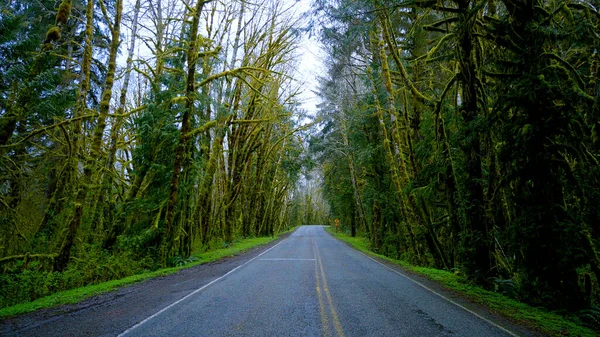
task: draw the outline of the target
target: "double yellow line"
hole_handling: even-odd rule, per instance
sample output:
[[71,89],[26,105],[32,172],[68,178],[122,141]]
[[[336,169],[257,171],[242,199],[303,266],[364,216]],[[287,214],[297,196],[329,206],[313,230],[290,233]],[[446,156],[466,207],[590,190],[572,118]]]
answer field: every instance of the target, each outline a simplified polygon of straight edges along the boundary
[[317,293],[320,309],[320,313],[324,336],[330,336],[328,315],[327,314],[326,305],[323,296],[323,292],[326,298],[335,331],[338,337],[344,337],[344,335],[341,324],[330,293],[323,267],[321,258],[318,247],[315,240],[313,238],[313,246],[315,258],[316,293]]

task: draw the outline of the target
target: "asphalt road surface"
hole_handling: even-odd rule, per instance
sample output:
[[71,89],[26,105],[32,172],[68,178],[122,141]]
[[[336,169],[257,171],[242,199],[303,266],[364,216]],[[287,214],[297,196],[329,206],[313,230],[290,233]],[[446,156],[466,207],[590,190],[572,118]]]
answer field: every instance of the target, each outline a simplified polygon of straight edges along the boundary
[[[439,336],[527,336],[531,333],[490,314],[484,308],[467,302],[427,281],[364,255],[332,237],[319,226],[304,226],[282,241],[228,262],[190,271],[186,274],[135,286],[135,291],[122,290],[123,294],[109,295],[103,300],[93,300],[82,309],[42,315],[36,314],[0,324],[0,335],[47,335],[168,336]],[[169,287],[173,284],[183,287],[176,291]]]

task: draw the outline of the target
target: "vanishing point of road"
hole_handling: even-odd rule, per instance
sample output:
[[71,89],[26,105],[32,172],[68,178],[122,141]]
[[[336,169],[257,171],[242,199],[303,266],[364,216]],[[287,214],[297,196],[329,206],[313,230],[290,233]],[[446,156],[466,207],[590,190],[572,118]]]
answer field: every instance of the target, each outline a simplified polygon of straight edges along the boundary
[[[152,296],[152,286],[144,291],[144,284],[136,285],[137,290],[114,298],[91,303],[83,309],[45,319],[43,323],[34,323],[39,317],[12,324],[15,335],[49,335],[166,336],[405,336],[468,336],[479,337],[512,336],[530,336],[529,332],[492,315],[477,305],[471,304],[424,280],[360,253],[332,237],[320,226],[302,226],[288,237],[266,248],[234,261],[214,272],[199,271],[170,281],[167,276],[162,285],[155,284],[156,296]],[[174,283],[183,289],[167,291]],[[120,313],[111,319],[110,312]],[[219,269],[217,264],[206,267]],[[94,315],[99,316],[100,321],[92,319]],[[141,298],[136,306],[134,298]],[[10,336],[12,330],[3,330]]]

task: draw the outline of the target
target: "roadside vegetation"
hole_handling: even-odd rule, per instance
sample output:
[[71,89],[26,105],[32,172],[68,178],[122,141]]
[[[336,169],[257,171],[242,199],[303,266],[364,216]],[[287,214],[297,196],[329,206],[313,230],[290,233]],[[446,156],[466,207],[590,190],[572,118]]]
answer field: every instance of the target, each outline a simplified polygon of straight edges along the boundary
[[507,295],[497,292],[486,290],[481,287],[471,284],[464,276],[457,273],[426,267],[415,266],[405,261],[395,259],[373,252],[370,241],[364,237],[359,236],[351,237],[348,232],[336,231],[333,225],[325,229],[335,237],[345,242],[356,249],[367,254],[400,266],[404,269],[433,281],[459,294],[472,302],[481,304],[489,308],[493,312],[497,313],[515,323],[524,326],[548,336],[583,337],[590,337],[597,336],[597,332],[589,328],[576,316],[564,316],[559,313],[552,312],[541,308],[532,307],[516,300]]

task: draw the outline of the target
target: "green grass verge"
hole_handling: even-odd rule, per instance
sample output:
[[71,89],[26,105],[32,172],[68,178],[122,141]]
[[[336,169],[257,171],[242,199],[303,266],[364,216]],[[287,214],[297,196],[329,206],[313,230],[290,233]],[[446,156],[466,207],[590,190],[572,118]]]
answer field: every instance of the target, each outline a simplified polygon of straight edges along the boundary
[[549,336],[572,336],[591,337],[598,336],[598,333],[588,328],[578,325],[574,322],[560,315],[537,308],[532,307],[498,293],[485,290],[479,287],[467,284],[464,278],[447,271],[431,268],[414,266],[404,261],[392,259],[370,251],[368,239],[361,237],[351,237],[343,233],[336,233],[334,229],[326,227],[327,231],[333,236],[349,244],[358,250],[370,255],[390,262],[431,280],[462,295],[474,303],[483,304],[495,312],[518,324],[523,325]]
[[209,251],[203,253],[192,255],[196,260],[183,266],[161,269],[151,272],[144,273],[102,283],[63,291],[29,302],[18,304],[13,306],[0,309],[0,319],[5,319],[9,317],[26,313],[32,312],[39,309],[48,308],[59,305],[70,304],[76,303],[90,297],[111,291],[123,286],[160,276],[173,274],[180,270],[220,259],[226,257],[230,257],[246,251],[255,247],[266,244],[279,238],[280,235],[290,232],[296,229],[296,227],[272,237],[266,237],[250,238],[239,241],[228,247]]

